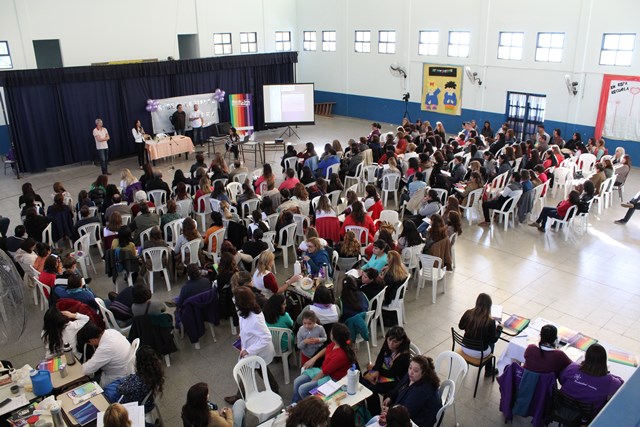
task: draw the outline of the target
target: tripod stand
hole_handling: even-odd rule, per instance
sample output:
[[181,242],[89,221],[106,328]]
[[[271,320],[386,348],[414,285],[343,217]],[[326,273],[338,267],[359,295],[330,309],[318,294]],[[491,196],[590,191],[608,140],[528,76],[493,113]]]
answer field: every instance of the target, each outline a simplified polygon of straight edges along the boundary
[[[171,161],[171,166],[168,168],[171,170],[175,170],[174,162],[173,147],[174,142],[173,141],[172,136],[170,133],[169,136],[170,153]],[[163,128],[163,132],[166,136],[166,132]]]
[[404,100],[405,108],[403,116],[403,120],[405,118],[407,118],[411,124],[412,121],[408,112],[408,99],[406,99]]
[[291,137],[292,135],[296,135],[296,136],[299,140],[300,138],[299,136],[291,126],[287,126],[287,127],[284,132],[280,135],[280,138],[282,138],[286,133],[288,137]]

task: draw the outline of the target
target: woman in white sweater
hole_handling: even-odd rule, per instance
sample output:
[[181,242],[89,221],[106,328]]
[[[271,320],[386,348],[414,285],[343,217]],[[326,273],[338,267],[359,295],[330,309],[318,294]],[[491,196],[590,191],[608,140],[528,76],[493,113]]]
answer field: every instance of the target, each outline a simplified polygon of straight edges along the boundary
[[76,348],[77,340],[76,336],[78,331],[89,321],[89,317],[80,313],[72,313],[68,311],[60,311],[54,305],[45,313],[43,330],[41,336],[45,345],[46,357],[48,359],[62,354],[65,342],[70,345],[75,355],[79,358],[81,355]]

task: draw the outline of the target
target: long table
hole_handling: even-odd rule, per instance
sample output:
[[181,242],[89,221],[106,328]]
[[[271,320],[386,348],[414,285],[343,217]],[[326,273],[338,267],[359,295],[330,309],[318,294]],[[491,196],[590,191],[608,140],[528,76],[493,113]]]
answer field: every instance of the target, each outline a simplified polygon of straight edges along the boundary
[[181,135],[177,135],[175,136],[162,138],[157,140],[150,140],[146,141],[146,148],[150,160],[156,160],[184,153],[193,153],[195,150],[191,138]]
[[[546,324],[557,324],[542,318],[538,318],[531,321],[530,325],[516,336],[510,339],[506,348],[500,356],[497,363],[497,367],[501,375],[505,367],[514,362],[524,363],[525,360],[524,355],[525,351],[529,344],[538,344],[540,331],[539,326]],[[637,368],[619,363],[609,361],[608,366],[611,373],[620,377],[626,381],[633,375]],[[616,348],[603,341],[597,341],[608,351]],[[584,353],[575,361],[578,363],[584,359]]]

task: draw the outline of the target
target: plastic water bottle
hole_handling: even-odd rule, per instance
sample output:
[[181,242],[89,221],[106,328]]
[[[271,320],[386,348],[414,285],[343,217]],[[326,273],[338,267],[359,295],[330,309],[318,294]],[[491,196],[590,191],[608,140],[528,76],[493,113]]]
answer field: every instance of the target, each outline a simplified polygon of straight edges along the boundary
[[356,394],[357,390],[357,386],[359,377],[359,372],[356,368],[356,364],[352,364],[352,367],[348,370],[347,375],[347,394],[352,395]]
[[294,275],[301,275],[302,273],[302,266],[300,260],[300,258],[298,258],[294,264]]
[[66,362],[66,364],[70,366],[75,364],[76,360],[71,347],[69,343],[64,343],[63,350]]
[[62,417],[61,408],[58,404],[53,404],[50,408],[51,415],[54,427],[65,427],[66,425]]

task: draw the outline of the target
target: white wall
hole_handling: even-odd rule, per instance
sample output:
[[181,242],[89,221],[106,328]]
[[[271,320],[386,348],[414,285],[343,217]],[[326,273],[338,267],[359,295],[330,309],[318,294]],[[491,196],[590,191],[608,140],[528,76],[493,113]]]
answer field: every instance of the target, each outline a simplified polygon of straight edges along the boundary
[[295,0],[236,0],[232,1],[212,0],[110,0],[106,2],[97,0],[65,0],[61,2],[53,2],[46,0],[0,0],[0,40],[8,40],[15,69],[37,68],[31,40],[44,39],[59,39],[64,66],[80,66],[98,62],[154,58],[165,60],[169,55],[179,59],[177,34],[198,34],[200,55],[204,57],[213,56],[213,34],[217,32],[232,32],[232,46],[234,55],[240,53],[239,32],[258,32],[258,52],[275,51],[275,31],[292,31],[292,40],[296,41],[295,22]]
[[[384,0],[327,0],[322,2],[297,0],[297,24],[300,35],[305,30],[317,30],[319,43],[317,52],[304,52],[299,42],[300,58],[298,73],[299,81],[314,81],[318,90],[399,100],[402,92],[401,80],[390,75],[388,68],[391,63],[397,62],[408,68],[408,88],[414,101],[420,99],[423,63],[448,64],[470,66],[484,82],[481,87],[471,85],[466,78],[463,84],[463,108],[504,114],[507,91],[522,91],[547,95],[546,119],[588,125],[595,124],[603,73],[640,75],[640,27],[637,22],[640,11],[640,2],[633,0],[540,0],[533,2],[514,2],[510,0],[464,0],[442,2],[418,0],[403,0],[392,2]],[[629,67],[603,67],[598,64],[603,32],[638,32],[633,65]],[[565,44],[561,63],[543,63],[534,61],[537,32],[565,32]],[[498,35],[500,31],[525,32],[525,43],[522,61],[497,60]],[[452,58],[447,56],[448,33],[451,29],[471,31],[471,52],[469,58]],[[418,56],[418,34],[419,30],[440,30],[439,52],[437,56]],[[398,37],[397,54],[377,54],[377,32],[395,28]],[[356,30],[371,30],[372,39],[371,54],[354,53],[354,34]],[[321,30],[337,29],[337,52],[322,52],[320,46]],[[568,95],[564,81],[565,73],[581,83],[576,97]]]

